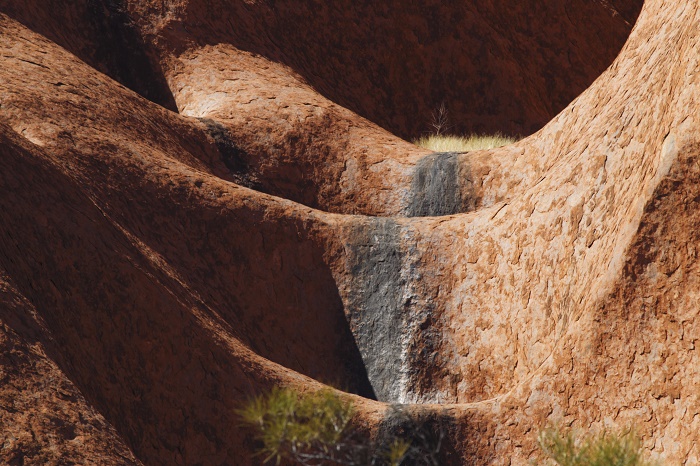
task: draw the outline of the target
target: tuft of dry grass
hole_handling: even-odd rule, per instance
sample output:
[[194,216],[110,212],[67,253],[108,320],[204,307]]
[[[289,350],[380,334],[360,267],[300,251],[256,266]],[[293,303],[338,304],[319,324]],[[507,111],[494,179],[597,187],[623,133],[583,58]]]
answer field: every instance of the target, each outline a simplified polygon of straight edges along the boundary
[[413,141],[413,143],[421,147],[438,152],[465,152],[495,148],[515,143],[516,139],[504,136],[500,134],[494,135],[473,135],[465,136],[443,135],[430,135]]
[[572,432],[563,432],[555,428],[543,430],[539,435],[538,442],[542,450],[550,461],[548,465],[553,463],[559,466],[651,466],[657,464],[646,461],[643,457],[642,445],[639,439],[632,431],[614,432],[603,432],[596,435],[589,435],[581,439],[577,439]]

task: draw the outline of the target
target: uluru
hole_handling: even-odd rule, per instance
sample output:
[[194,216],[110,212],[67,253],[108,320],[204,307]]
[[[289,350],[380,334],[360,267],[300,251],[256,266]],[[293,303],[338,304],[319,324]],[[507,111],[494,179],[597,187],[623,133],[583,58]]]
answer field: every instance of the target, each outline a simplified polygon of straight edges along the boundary
[[[406,430],[392,421],[393,413],[404,412],[438,437],[439,448],[426,465],[531,465],[544,461],[540,433],[553,426],[585,433],[633,429],[644,458],[666,465],[700,465],[700,171],[700,4],[695,0],[389,0],[374,2],[358,0],[0,0],[0,465],[268,465],[255,431],[241,420],[241,410],[256,397],[283,389],[305,396],[327,394],[353,408],[349,425],[359,442]],[[510,142],[493,148],[434,150],[414,143],[431,133],[501,135]]]

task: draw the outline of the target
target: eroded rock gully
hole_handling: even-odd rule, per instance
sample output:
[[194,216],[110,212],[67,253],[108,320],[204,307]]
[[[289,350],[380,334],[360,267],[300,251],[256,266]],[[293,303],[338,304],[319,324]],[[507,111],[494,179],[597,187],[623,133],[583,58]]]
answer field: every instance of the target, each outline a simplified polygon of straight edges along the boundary
[[[700,155],[698,92],[700,6],[691,1],[647,0],[630,35],[640,2],[468,2],[453,10],[429,1],[402,10],[398,4],[179,1],[169,2],[4,2],[0,1],[0,428],[2,461],[9,464],[255,464],[251,434],[240,428],[234,411],[249,395],[279,384],[315,391],[326,382],[345,388],[358,406],[360,427],[371,431],[381,425],[388,402],[416,403],[412,409],[445,431],[444,464],[526,464],[536,456],[536,430],[550,422],[587,429],[633,423],[651,454],[674,464],[699,462],[697,341]],[[553,117],[543,129],[513,146],[467,154],[431,154],[393,136],[353,110],[404,136],[416,131],[411,113],[429,114],[433,103],[424,83],[451,99],[478,89],[484,100],[454,116],[468,128],[531,131]],[[520,94],[511,108],[497,104],[504,88]],[[491,31],[473,55],[464,51],[484,29]],[[393,62],[387,51],[411,47],[416,57],[401,51]],[[471,63],[482,63],[484,78],[475,79]],[[383,37],[387,45],[367,48],[373,37]],[[324,44],[336,46],[339,55],[324,55]],[[429,80],[426,65],[440,71]]]

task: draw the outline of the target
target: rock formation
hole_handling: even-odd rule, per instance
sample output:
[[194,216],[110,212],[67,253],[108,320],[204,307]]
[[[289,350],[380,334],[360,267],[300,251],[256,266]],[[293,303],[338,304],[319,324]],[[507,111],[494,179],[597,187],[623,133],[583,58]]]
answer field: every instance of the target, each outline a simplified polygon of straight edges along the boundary
[[[329,382],[353,394],[363,428],[377,429],[389,403],[406,403],[445,432],[444,464],[526,464],[537,455],[535,433],[549,422],[583,429],[635,425],[651,455],[675,463],[698,463],[699,367],[696,356],[700,179],[698,124],[700,6],[689,0],[647,0],[631,33],[641,3],[632,1],[469,2],[457,8],[426,0],[417,5],[262,1],[131,1],[21,2],[2,0],[0,6],[0,421],[4,438],[0,458],[8,464],[254,464],[252,436],[240,427],[235,411],[248,396],[278,384],[312,391]],[[459,103],[450,116],[466,129],[525,131],[546,127],[515,145],[489,151],[432,154],[399,139],[369,120],[406,137],[419,131],[436,102],[437,95]]]

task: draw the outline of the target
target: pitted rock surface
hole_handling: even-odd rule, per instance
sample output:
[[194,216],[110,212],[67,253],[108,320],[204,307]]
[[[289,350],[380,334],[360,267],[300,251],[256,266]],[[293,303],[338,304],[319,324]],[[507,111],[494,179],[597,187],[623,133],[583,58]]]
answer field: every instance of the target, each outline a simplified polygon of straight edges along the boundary
[[[369,433],[392,427],[390,404],[401,403],[446,434],[443,464],[526,464],[537,458],[536,433],[549,423],[585,430],[635,425],[648,454],[674,465],[700,462],[698,385],[700,181],[700,5],[690,0],[659,0],[635,1],[468,2],[456,7],[428,0],[406,8],[392,2],[376,3],[140,1],[19,2],[0,0],[0,441],[0,459],[9,464],[256,464],[252,434],[241,427],[235,411],[252,395],[280,384],[310,391],[332,383],[357,404],[357,426]],[[467,101],[450,109],[462,129],[538,132],[513,145],[484,152],[433,154],[398,138],[419,132],[437,97]]]

